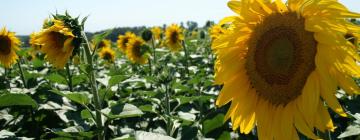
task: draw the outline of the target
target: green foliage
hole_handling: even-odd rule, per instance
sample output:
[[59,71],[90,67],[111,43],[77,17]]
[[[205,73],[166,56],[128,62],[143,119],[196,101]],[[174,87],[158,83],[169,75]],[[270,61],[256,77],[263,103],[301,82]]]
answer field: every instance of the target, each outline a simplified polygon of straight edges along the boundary
[[23,106],[30,106],[34,108],[37,108],[38,106],[38,104],[29,96],[25,94],[18,94],[2,93],[4,94],[0,94],[0,107]]

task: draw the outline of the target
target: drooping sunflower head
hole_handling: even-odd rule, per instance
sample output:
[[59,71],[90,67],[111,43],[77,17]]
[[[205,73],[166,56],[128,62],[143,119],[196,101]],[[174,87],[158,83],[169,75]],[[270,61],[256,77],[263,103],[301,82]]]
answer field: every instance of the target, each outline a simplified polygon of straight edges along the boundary
[[360,67],[356,64],[360,59],[357,53],[357,48],[344,37],[347,33],[360,33],[360,28],[347,20],[347,18],[358,18],[360,15],[349,11],[341,4],[335,0],[318,0],[314,1],[298,0],[288,0],[286,5],[280,0],[245,0],[237,1],[229,1],[228,5],[238,16],[227,17],[220,22],[219,26],[226,24],[227,28],[223,34],[213,41],[212,47],[217,57],[215,65],[215,83],[224,85],[216,102],[219,107],[231,101],[231,105],[225,118],[231,118],[232,126],[234,130],[239,128],[241,133],[249,133],[256,123],[259,139],[298,139],[297,131],[312,139],[318,138],[313,134],[314,128],[322,131],[335,129],[326,107],[325,103],[339,115],[346,116],[341,106],[334,95],[338,86],[350,94],[360,94],[359,88],[351,78],[360,78]]
[[162,29],[159,27],[158,26],[151,28],[151,31],[155,40],[160,40],[161,39]]
[[149,48],[146,44],[144,40],[143,40],[139,37],[135,37],[130,39],[127,47],[126,54],[128,58],[131,62],[140,64],[144,64],[148,63],[149,53],[150,49]]
[[55,24],[43,30],[37,35],[36,40],[37,42],[43,45],[41,49],[42,52],[46,55],[45,58],[55,67],[59,69],[62,69],[65,65],[72,54],[73,50],[74,50],[74,46],[72,43],[75,37],[73,34],[71,29],[65,25],[63,21],[54,19],[51,21]]
[[115,51],[110,47],[104,47],[102,48],[101,48],[99,53],[99,57],[109,63],[114,63],[115,59]]
[[166,28],[165,35],[166,38],[165,43],[168,48],[172,51],[175,52],[179,51],[182,47],[181,43],[184,39],[183,30],[180,26],[176,24],[173,24]]
[[35,38],[35,42],[42,45],[41,50],[46,56],[45,57],[55,68],[62,69],[72,55],[76,55],[79,50],[80,45],[82,41],[81,30],[83,25],[79,25],[78,18],[75,19],[66,13],[65,15],[55,14],[52,19],[45,21],[42,31],[36,34],[34,38]]
[[130,32],[126,32],[125,35],[120,35],[118,36],[117,45],[120,50],[125,53],[126,53],[127,47],[127,45],[131,39],[136,37],[136,35],[134,33]]
[[20,41],[15,35],[13,32],[10,32],[5,29],[7,28],[2,28],[0,31],[0,62],[5,68],[9,68],[14,64],[15,64],[18,58],[18,56],[15,52],[21,49],[19,47],[21,43]]
[[224,34],[225,30],[222,26],[218,25],[214,25],[210,27],[209,30],[210,35],[211,39],[212,40],[213,40],[217,39],[220,35]]

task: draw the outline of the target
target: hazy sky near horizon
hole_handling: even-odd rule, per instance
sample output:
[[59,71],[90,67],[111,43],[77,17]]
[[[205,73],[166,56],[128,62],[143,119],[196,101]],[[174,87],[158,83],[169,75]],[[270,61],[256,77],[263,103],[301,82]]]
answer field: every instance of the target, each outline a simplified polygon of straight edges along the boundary
[[[144,25],[149,26],[160,26],[164,24],[178,23],[188,21],[196,21],[201,26],[208,20],[218,21],[224,17],[235,14],[227,7],[228,0],[10,0],[2,2],[0,10],[0,28],[5,27],[19,35],[25,35],[35,31],[39,31],[45,18],[49,17],[50,14],[55,12],[62,13],[66,10],[73,16],[79,16],[83,17],[89,15],[89,16],[85,29],[87,31],[97,31],[114,27],[135,26],[140,26]],[[356,12],[360,12],[360,0],[339,0],[351,10]]]

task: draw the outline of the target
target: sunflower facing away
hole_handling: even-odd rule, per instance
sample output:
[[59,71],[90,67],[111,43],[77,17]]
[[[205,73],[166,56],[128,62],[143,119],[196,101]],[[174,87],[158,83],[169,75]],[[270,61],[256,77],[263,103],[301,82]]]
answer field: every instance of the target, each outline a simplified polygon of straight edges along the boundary
[[42,45],[41,50],[42,52],[46,54],[46,59],[56,68],[60,69],[64,68],[65,65],[72,54],[74,47],[72,42],[75,37],[73,34],[71,29],[65,25],[63,21],[54,19],[52,19],[53,25],[49,27],[44,29],[36,35],[36,42]]
[[126,54],[128,58],[131,62],[140,64],[144,64],[148,63],[149,51],[148,45],[147,47],[144,40],[143,40],[139,37],[135,37],[130,39],[127,47]]
[[225,33],[213,42],[213,49],[217,56],[215,67],[215,83],[224,85],[216,101],[216,106],[223,106],[231,101],[231,105],[225,117],[226,120],[230,118],[232,123],[232,128],[246,134],[256,126],[259,139],[299,139],[297,131],[312,139],[319,138],[312,132],[316,129],[323,132],[327,130],[333,131],[335,128],[328,112],[328,107],[341,116],[347,116],[334,95],[338,86],[350,94],[359,94],[360,90],[352,78],[360,78],[360,67],[356,64],[360,59],[357,53],[357,48],[343,37],[348,33],[358,33],[360,29],[346,19],[351,18],[359,18],[360,14],[351,12],[336,0],[288,0],[286,5],[280,0],[273,1],[267,0],[243,0],[239,1],[229,1],[228,6],[239,15],[225,18],[219,23],[229,25]]
[[125,35],[120,35],[118,36],[117,45],[120,50],[125,53],[126,53],[127,47],[127,43],[128,43],[130,39],[135,38],[136,36],[134,33],[130,32],[126,32]]
[[104,47],[100,49],[99,56],[100,58],[105,60],[110,63],[113,63],[115,60],[115,51],[110,47]]
[[15,64],[18,58],[16,51],[20,50],[19,45],[20,47],[20,40],[16,37],[14,33],[12,32],[7,31],[5,28],[2,28],[0,32],[0,63],[6,68],[10,68],[11,66],[11,65]]
[[173,24],[166,28],[165,35],[166,38],[165,43],[170,50],[174,52],[176,52],[180,50],[182,48],[181,41],[184,40],[183,29],[181,29],[181,27],[176,24]]

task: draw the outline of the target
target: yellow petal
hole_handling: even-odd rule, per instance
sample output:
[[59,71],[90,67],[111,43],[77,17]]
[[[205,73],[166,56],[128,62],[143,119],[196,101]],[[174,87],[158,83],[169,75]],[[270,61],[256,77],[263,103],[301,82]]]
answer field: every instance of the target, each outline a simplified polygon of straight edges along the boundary
[[325,130],[327,130],[334,131],[335,127],[334,126],[331,118],[326,107],[322,104],[320,104],[319,106],[318,104],[317,112],[318,110],[318,115],[316,115],[315,124],[318,129],[323,132],[325,132]]
[[333,79],[332,79],[330,75],[328,75],[323,71],[319,71],[320,83],[321,95],[322,99],[324,99],[328,106],[337,113],[342,116],[344,117],[348,116],[346,114],[337,100],[337,99],[334,94],[335,94],[337,86]]
[[309,127],[306,123],[303,116],[302,115],[298,110],[295,110],[294,113],[295,113],[294,116],[294,124],[297,129],[298,130],[303,134],[308,137],[312,139],[318,139],[318,137],[314,134],[312,130],[314,129],[310,128]]
[[277,8],[278,12],[283,13],[284,12],[288,12],[288,9],[286,5],[280,0],[275,0],[275,4]]
[[304,116],[305,120],[310,128],[312,128],[314,125],[314,120],[316,113],[316,108],[313,107],[318,105],[318,103],[320,95],[320,88],[318,75],[316,71],[313,71],[309,76],[305,85],[303,89],[302,93],[298,98],[297,102],[296,102],[298,107],[300,111]]

